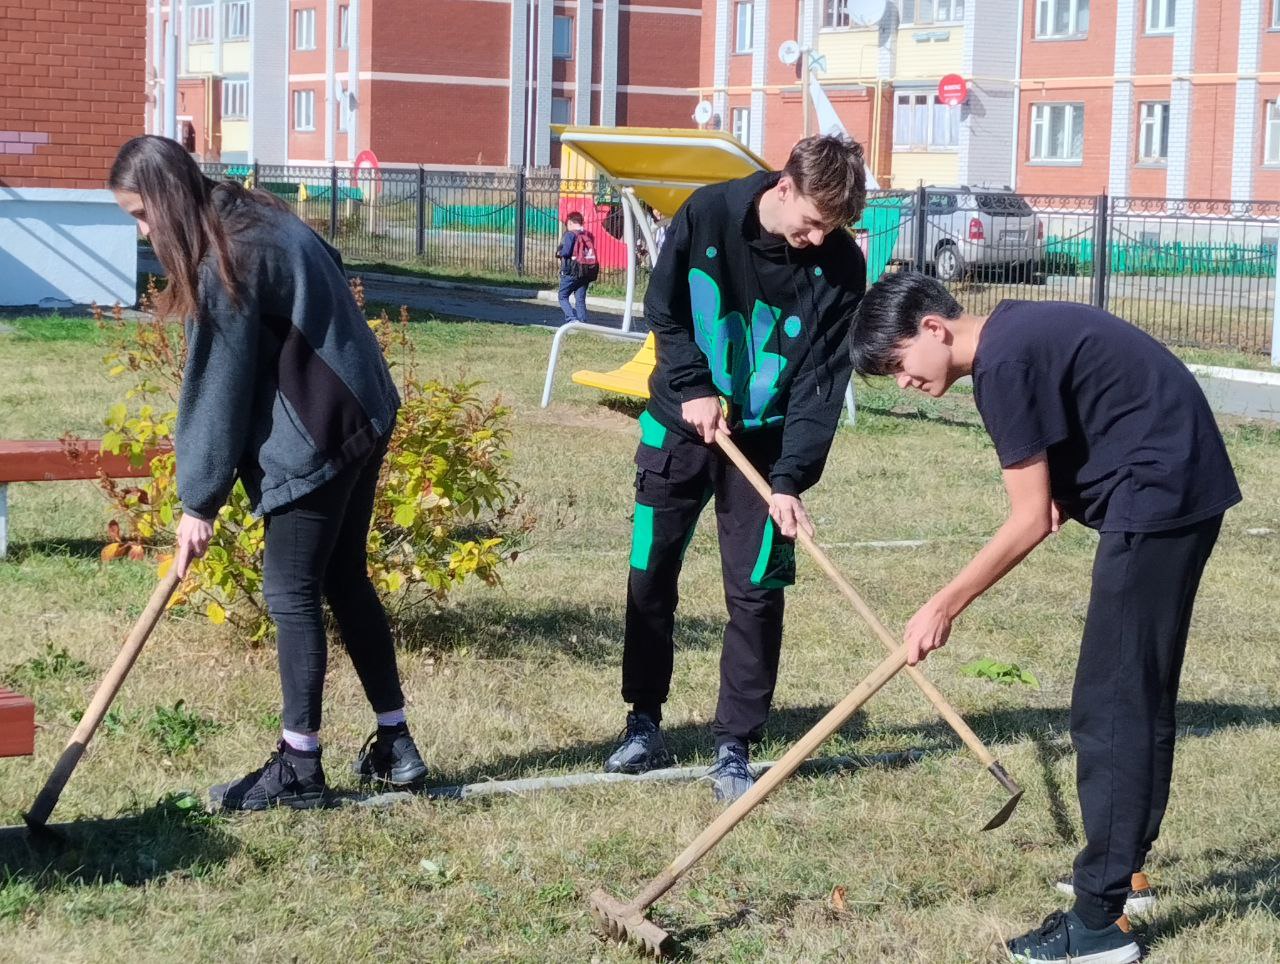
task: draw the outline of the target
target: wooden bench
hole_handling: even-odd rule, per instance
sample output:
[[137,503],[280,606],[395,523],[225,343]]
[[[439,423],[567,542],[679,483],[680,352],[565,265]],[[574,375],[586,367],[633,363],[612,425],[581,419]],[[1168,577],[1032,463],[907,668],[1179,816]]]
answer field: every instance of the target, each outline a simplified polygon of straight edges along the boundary
[[7,555],[8,515],[7,488],[10,483],[79,480],[96,479],[104,475],[110,478],[135,478],[149,476],[151,459],[170,450],[167,446],[149,451],[142,466],[132,465],[127,455],[102,454],[100,440],[25,440],[21,441],[0,441],[0,560]]

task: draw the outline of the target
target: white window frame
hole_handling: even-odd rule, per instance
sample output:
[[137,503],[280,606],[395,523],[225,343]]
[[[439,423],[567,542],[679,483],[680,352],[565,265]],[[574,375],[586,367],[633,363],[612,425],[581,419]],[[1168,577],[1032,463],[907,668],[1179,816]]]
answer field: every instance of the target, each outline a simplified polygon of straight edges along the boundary
[[312,7],[295,9],[294,13],[293,30],[294,50],[305,51],[316,49],[316,9]]
[[244,120],[248,118],[249,80],[246,76],[234,78],[224,78],[222,82],[222,111],[221,115],[223,120]]
[[1152,101],[1140,103],[1140,116],[1138,146],[1138,162],[1146,164],[1167,164],[1170,114],[1170,103],[1166,101]]
[[901,26],[961,25],[964,21],[965,0],[901,0]]
[[338,7],[338,49],[347,49],[349,45],[350,15],[350,4],[343,4]]
[[575,17],[557,14],[553,17],[552,44],[552,52],[553,60],[568,61],[574,59]]
[[213,2],[191,4],[189,11],[189,44],[201,44],[214,42],[214,25],[215,7]]
[[1263,165],[1270,167],[1280,167],[1280,101],[1265,101],[1264,106],[1264,144]]
[[294,89],[293,94],[293,130],[301,132],[313,132],[315,128],[315,89],[306,89]]
[[1176,18],[1176,0],[1146,0],[1145,33],[1149,35],[1162,35],[1174,33]]
[[747,107],[735,107],[730,110],[730,133],[744,145],[748,145],[751,134],[751,109]]
[[[960,107],[942,104],[936,92],[908,89],[896,91],[894,102],[893,149],[900,152],[930,152],[953,153],[958,151],[960,114]],[[955,123],[949,127],[954,130],[954,142],[938,142],[945,132],[938,129],[937,123],[940,110],[952,112],[949,116]],[[923,125],[920,129],[921,136],[917,139],[915,133],[917,126],[915,112],[923,111]],[[905,125],[906,138],[901,137]]]
[[[1084,39],[1088,35],[1089,13],[1089,0],[1037,0],[1035,32],[1035,39]],[[1056,31],[1057,14],[1063,7],[1069,10],[1067,31],[1061,33]]]
[[848,0],[823,0],[823,12],[822,29],[845,29],[851,27],[851,21]]
[[249,0],[227,0],[224,7],[224,40],[231,41],[245,40],[249,37],[251,21],[250,5]]
[[737,0],[734,7],[735,24],[733,53],[738,54],[752,53],[754,49],[754,0]]
[[1270,26],[1270,30],[1280,30],[1280,0],[1273,0],[1272,11],[1272,16]]
[[[1029,162],[1048,165],[1079,165],[1083,163],[1084,136],[1086,129],[1084,121],[1084,104],[1080,102],[1047,102],[1032,105],[1029,144]],[[1049,144],[1051,127],[1050,118],[1051,112],[1056,109],[1067,110],[1064,140],[1069,151],[1075,138],[1076,124],[1079,123],[1081,135],[1081,156],[1056,157],[1048,156],[1045,151]]]

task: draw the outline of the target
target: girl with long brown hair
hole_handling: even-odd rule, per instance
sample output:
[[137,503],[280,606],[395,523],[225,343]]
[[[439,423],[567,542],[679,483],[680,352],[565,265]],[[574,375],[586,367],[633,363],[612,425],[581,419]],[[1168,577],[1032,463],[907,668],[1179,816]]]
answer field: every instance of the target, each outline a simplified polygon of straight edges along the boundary
[[182,574],[208,548],[216,516],[239,478],[266,527],[262,590],[277,630],[283,697],[283,736],[266,764],[234,782],[214,786],[209,793],[216,807],[256,811],[278,805],[309,809],[328,799],[318,737],[327,653],[322,604],[327,601],[378,722],[354,766],[358,776],[401,786],[419,784],[428,773],[407,727],[394,647],[386,615],[367,573],[366,548],[376,485],[400,402],[384,358],[350,291],[339,254],[271,194],[205,178],[190,155],[175,141],[147,135],[124,144],[111,170],[107,184],[150,242],[169,279],[158,310],[185,322],[187,353],[175,435],[178,494],[183,510],[178,526],[176,565]]

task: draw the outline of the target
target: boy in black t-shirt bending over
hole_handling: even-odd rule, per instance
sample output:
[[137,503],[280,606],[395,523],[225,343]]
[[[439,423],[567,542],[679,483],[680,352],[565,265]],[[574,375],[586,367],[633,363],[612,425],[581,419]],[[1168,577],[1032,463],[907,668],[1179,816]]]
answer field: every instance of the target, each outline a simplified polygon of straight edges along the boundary
[[1003,301],[986,317],[967,314],[939,282],[920,274],[891,274],[868,291],[856,312],[850,345],[858,373],[894,375],[899,385],[941,397],[959,377],[972,375],[975,402],[999,456],[1010,504],[1009,516],[988,544],[911,618],[904,633],[913,664],[947,642],[953,620],[1068,518],[1101,532],[1071,706],[1071,736],[1077,755],[1077,785],[1087,842],[1060,888],[1075,895],[1074,908],[1008,944],[1015,961],[1043,962],[1086,959],[1097,964],[1125,964],[1140,957],[1125,915],[1126,902],[1148,908],[1153,900],[1141,872],[1167,805],[1174,749],[1176,696],[1194,598],[1226,510],[1241,499],[1232,466],[1205,398],[1189,370],[1154,338],[1107,312],[1077,303]]

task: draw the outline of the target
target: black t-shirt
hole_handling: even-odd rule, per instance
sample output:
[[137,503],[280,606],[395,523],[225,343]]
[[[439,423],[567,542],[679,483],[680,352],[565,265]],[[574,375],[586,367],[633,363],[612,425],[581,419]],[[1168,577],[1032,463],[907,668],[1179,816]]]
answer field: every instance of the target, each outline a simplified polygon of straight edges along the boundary
[[1186,366],[1153,337],[1110,313],[1078,303],[1001,301],[981,331],[973,368],[974,399],[1004,468],[1046,451],[1053,497],[1073,520],[1102,531],[1152,532],[1178,528],[1218,515],[1242,499],[1223,440],[1201,389]]

